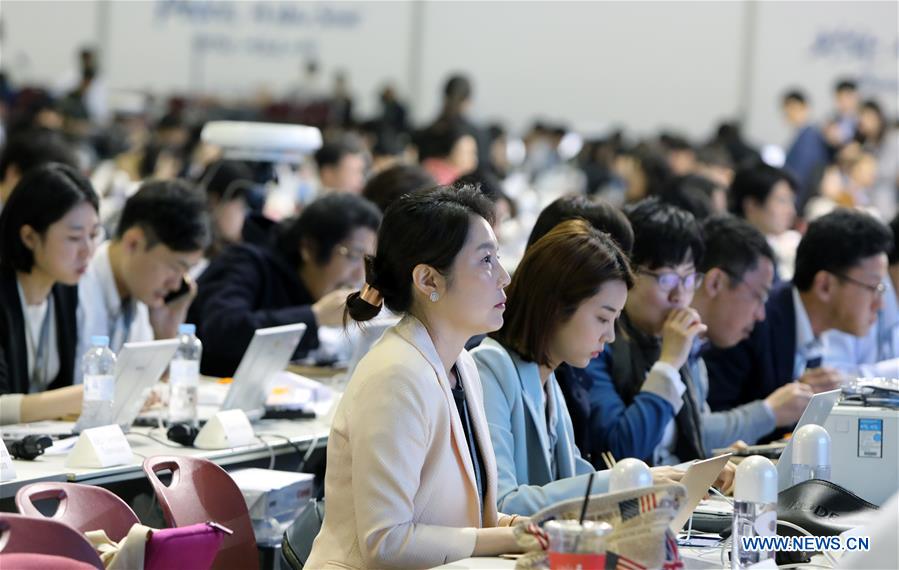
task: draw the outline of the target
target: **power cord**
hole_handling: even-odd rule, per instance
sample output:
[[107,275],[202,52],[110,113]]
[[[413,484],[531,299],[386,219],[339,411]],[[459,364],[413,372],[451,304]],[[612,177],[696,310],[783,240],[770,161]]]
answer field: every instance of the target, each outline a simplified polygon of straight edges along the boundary
[[293,447],[301,457],[300,463],[297,469],[298,472],[302,472],[306,464],[314,452],[320,439],[320,436],[315,436],[310,443],[305,453],[292,441],[287,437],[279,434],[265,433],[261,433],[256,437],[263,436],[275,437],[285,441]]
[[160,428],[152,428],[149,434],[146,434],[138,432],[129,432],[127,436],[135,435],[149,439],[164,446],[176,449],[184,449],[185,446],[170,443],[168,440],[164,440],[153,436],[152,434],[155,430]]
[[270,456],[270,461],[268,469],[273,471],[275,464],[275,452],[273,446],[259,435],[255,435],[255,439],[262,443],[268,449]]
[[[778,567],[779,569],[788,568],[804,568],[808,567],[827,568],[836,568],[838,563],[834,557],[827,551],[822,551],[822,554],[828,562],[829,566],[824,566],[812,564],[796,564]],[[732,535],[722,543],[721,548],[720,560],[723,568],[727,565],[725,558],[726,552],[730,549],[734,536]],[[798,531],[804,535],[809,537],[813,536],[810,532],[799,526],[789,522],[778,519],[776,523]]]

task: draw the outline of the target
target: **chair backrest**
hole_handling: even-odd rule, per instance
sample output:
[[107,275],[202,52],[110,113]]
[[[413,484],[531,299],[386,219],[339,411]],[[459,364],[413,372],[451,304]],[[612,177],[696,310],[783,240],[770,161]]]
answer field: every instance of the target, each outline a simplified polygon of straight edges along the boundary
[[20,513],[33,517],[44,517],[33,502],[48,499],[58,499],[59,503],[56,512],[47,518],[62,522],[83,533],[94,530],[104,530],[109,538],[117,542],[123,539],[134,524],[139,523],[139,519],[127,504],[113,493],[101,487],[71,483],[44,482],[26,485],[16,493],[15,502]]
[[[148,458],[143,463],[143,468],[153,487],[167,523],[171,526],[184,526],[211,521],[218,523],[232,530],[233,534],[225,537],[213,568],[232,568],[255,569],[259,568],[259,557],[254,533],[244,498],[236,484],[222,468],[205,459],[179,456],[157,456]],[[171,483],[167,487],[159,478],[157,473],[169,469],[172,473]]]
[[102,570],[103,564],[91,544],[78,532],[65,524],[46,518],[36,518],[0,512],[0,555],[20,553],[43,554],[65,557],[83,562]]

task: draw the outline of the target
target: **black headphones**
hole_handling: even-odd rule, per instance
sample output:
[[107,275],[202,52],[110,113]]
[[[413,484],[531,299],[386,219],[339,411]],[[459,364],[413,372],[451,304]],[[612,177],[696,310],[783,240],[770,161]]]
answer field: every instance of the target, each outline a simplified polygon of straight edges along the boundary
[[19,440],[10,439],[3,441],[13,459],[14,458],[25,460],[33,460],[44,453],[44,450],[52,445],[52,440],[49,436],[43,435],[28,435]]
[[168,439],[186,447],[193,447],[194,442],[199,432],[199,428],[186,423],[177,423],[170,426],[167,431],[167,437]]

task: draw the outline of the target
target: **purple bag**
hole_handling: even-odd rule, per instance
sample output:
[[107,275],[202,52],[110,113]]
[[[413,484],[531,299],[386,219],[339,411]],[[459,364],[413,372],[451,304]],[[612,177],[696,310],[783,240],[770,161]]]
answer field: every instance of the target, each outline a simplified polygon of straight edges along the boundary
[[208,522],[188,526],[164,529],[153,532],[146,544],[144,570],[168,570],[172,568],[190,568],[194,570],[208,570],[212,565],[226,534],[232,534],[232,530],[213,522]]

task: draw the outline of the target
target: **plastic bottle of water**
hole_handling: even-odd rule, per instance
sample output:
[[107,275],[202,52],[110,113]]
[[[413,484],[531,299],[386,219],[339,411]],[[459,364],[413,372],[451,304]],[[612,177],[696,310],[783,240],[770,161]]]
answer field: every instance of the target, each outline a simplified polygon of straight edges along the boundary
[[170,389],[168,417],[169,424],[176,423],[187,423],[197,426],[197,394],[199,379],[199,369],[202,350],[202,342],[195,336],[196,328],[194,324],[183,324],[178,327],[180,344],[170,365],[170,372],[169,377]]
[[793,436],[792,453],[792,484],[795,485],[810,479],[816,479],[829,480],[831,471],[831,439],[828,433],[823,427],[813,424],[808,424],[799,429]]
[[774,558],[774,550],[751,550],[744,547],[742,539],[756,537],[774,537],[776,532],[776,511],[778,482],[777,471],[769,459],[759,456],[750,456],[743,461],[736,467],[732,538],[733,542],[731,564],[732,569],[746,568],[765,560]]
[[82,411],[75,428],[79,431],[91,428],[113,424],[113,403],[115,391],[115,377],[116,357],[109,347],[109,338],[105,336],[92,336],[91,341],[91,348],[84,356],[82,360],[82,368],[84,389]]

